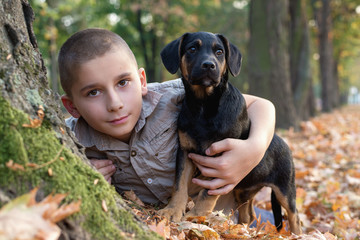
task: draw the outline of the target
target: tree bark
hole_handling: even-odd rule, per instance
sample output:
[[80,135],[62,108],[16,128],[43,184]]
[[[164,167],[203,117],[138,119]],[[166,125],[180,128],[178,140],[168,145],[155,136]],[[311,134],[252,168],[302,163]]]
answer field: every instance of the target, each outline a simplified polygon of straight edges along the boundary
[[310,117],[314,116],[315,110],[315,105],[312,87],[312,81],[310,65],[310,39],[306,13],[306,2],[301,0],[291,0],[289,5],[290,19],[290,46],[289,50],[290,56],[290,68],[291,84],[295,107],[298,116],[300,120],[306,120]]
[[330,4],[331,0],[321,0],[321,8],[317,12],[317,17],[319,29],[319,34],[318,36],[319,40],[320,70],[320,74],[322,90],[322,111],[327,112],[332,110],[339,105],[339,91],[338,84],[334,75],[334,61],[333,57],[332,30],[331,9]]
[[[158,41],[155,33],[157,31],[153,28],[149,31],[145,30],[141,21],[141,19],[143,16],[143,12],[140,8],[136,11],[137,25],[137,29],[139,33],[141,45],[145,63],[145,67],[147,78],[147,82],[154,82],[158,81],[156,72],[157,68],[156,66],[158,62],[158,58],[157,56],[158,52],[157,45]],[[147,41],[151,43],[148,47]]]
[[[157,239],[158,237],[139,221],[135,217],[113,188],[106,182],[104,178],[89,165],[82,149],[73,138],[69,130],[64,132],[65,127],[63,118],[59,107],[60,103],[58,95],[54,94],[49,90],[45,67],[40,53],[32,27],[34,16],[31,6],[27,0],[1,0],[0,5],[0,137],[0,207],[10,200],[29,191],[35,187],[39,187],[38,198],[43,198],[50,193],[68,193],[65,202],[81,200],[81,211],[58,224],[62,229],[61,239]],[[41,104],[45,110],[45,117],[40,127],[28,128],[22,125],[30,123],[29,117],[33,119],[40,117],[35,114]],[[22,166],[24,170],[13,170],[5,164],[12,161]],[[29,163],[42,167],[35,169],[29,168]],[[107,212],[102,205],[104,201],[107,205]],[[98,183],[94,184],[94,179],[99,179]],[[59,154],[63,160],[57,159]]]
[[277,127],[283,128],[287,128],[298,125],[297,117],[293,101],[291,89],[290,75],[289,56],[288,51],[289,47],[288,34],[288,0],[253,1],[250,2],[250,33],[249,50],[248,54],[249,58],[249,62],[248,66],[249,72],[249,77],[250,93],[269,99],[274,103],[276,110]]

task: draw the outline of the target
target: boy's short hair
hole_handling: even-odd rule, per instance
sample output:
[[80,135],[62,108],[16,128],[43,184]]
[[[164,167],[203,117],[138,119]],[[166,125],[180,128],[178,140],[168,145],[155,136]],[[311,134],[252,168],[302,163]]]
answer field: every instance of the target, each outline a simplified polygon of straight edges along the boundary
[[105,29],[94,28],[90,28],[78,32],[72,35],[63,45],[60,50],[58,58],[58,62],[61,85],[66,94],[71,98],[71,88],[74,81],[76,81],[77,75],[77,71],[81,65],[97,57],[101,57],[106,53],[115,49],[119,49],[124,50],[127,54],[134,62],[137,65],[135,57],[133,53],[125,41],[120,36],[115,33]]

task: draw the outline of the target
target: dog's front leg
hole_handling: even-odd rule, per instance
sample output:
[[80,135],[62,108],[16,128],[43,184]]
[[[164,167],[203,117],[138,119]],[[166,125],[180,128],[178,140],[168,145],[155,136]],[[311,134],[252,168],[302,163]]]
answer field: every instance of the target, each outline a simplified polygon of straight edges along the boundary
[[165,208],[159,211],[159,214],[166,217],[166,218],[171,219],[176,222],[179,222],[185,212],[188,199],[188,187],[191,181],[195,168],[193,162],[187,157],[188,153],[187,151],[183,151],[179,150],[178,154],[175,185],[170,202]]
[[186,220],[186,218],[196,216],[208,216],[213,210],[219,197],[219,195],[208,195],[207,191],[209,191],[206,189],[202,189],[199,194],[195,204],[194,208],[185,215],[184,220]]

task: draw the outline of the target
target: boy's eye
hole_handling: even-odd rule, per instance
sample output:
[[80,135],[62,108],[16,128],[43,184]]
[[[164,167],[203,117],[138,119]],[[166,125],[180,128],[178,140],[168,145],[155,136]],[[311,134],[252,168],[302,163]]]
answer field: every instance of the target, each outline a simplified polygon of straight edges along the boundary
[[122,80],[118,82],[118,85],[122,87],[126,86],[127,85],[129,81],[127,80]]
[[87,95],[90,96],[95,96],[99,95],[100,91],[99,93],[99,90],[94,89],[94,90],[89,91]]

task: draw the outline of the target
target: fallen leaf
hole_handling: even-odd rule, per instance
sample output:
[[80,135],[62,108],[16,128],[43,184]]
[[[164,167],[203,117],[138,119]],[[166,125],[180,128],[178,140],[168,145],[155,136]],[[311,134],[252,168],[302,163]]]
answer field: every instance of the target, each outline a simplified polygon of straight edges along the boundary
[[131,191],[125,191],[124,193],[124,197],[133,202],[139,205],[140,206],[145,206],[145,205],[137,196],[134,191],[130,190]]
[[24,127],[35,128],[37,128],[41,126],[45,113],[44,115],[44,109],[42,105],[40,105],[38,111],[37,110],[37,114],[39,118],[40,119],[31,119],[29,116],[28,118],[30,122],[30,124],[25,124],[21,125]]
[[37,168],[39,165],[35,163],[27,163],[26,166],[29,167],[33,168]]
[[170,226],[168,226],[166,225],[167,221],[166,219],[162,219],[157,225],[155,222],[152,224],[148,225],[151,230],[157,233],[165,239],[170,238]]
[[7,167],[13,170],[18,171],[16,170],[25,171],[24,166],[20,165],[21,164],[14,163],[14,161],[13,160],[9,160],[6,164]]
[[81,202],[80,200],[75,203],[71,203],[67,205],[62,205],[59,209],[58,195],[54,196],[50,195],[38,204],[35,200],[37,189],[33,189],[30,193],[21,196],[4,205],[0,210],[0,239],[16,240],[21,239],[39,239],[54,240],[59,238],[61,231],[59,227],[55,223],[74,213],[79,211]]
[[102,208],[104,212],[108,212],[108,210],[107,205],[105,200],[102,200]]
[[186,221],[188,221],[196,223],[203,223],[201,224],[205,223],[206,217],[207,216],[190,216],[192,217],[187,217]]

